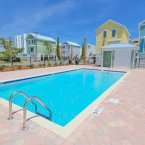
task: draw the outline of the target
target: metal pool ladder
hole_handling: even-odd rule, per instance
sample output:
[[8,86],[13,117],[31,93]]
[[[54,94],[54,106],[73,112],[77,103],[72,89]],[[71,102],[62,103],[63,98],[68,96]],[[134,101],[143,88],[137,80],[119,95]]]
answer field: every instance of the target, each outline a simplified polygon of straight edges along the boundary
[[18,91],[14,93],[10,96],[9,103],[9,115],[8,120],[12,120],[13,119],[12,106],[12,101],[15,96],[19,94],[26,98],[27,99],[29,99],[28,95],[21,91]]
[[23,126],[22,130],[24,130],[28,129],[28,125],[27,127],[26,124],[27,119],[26,121],[27,117],[27,111],[26,113],[27,109],[26,111],[28,103],[33,101],[34,100],[38,101],[48,112],[49,116],[49,118],[47,119],[51,120],[52,118],[52,113],[50,109],[45,105],[43,101],[42,101],[37,97],[32,97],[28,99],[27,100],[25,103],[23,109],[24,107],[23,112]]
[[[9,103],[9,115],[8,120],[12,120],[13,119],[12,106],[12,101],[15,96],[19,94],[26,98],[26,100],[23,107],[23,125],[22,130],[24,130],[28,129],[28,126],[26,126],[27,113],[26,111],[28,103],[31,102],[35,107],[35,113],[38,114],[37,107],[38,106],[34,103],[34,99],[35,100],[41,104],[48,112],[49,113],[49,117],[46,117],[44,118],[49,118],[47,119],[52,120],[52,113],[50,109],[45,105],[43,101],[42,101],[37,97],[30,97],[25,93],[21,91],[18,91],[14,93],[10,96]],[[39,112],[39,115],[44,117],[45,116],[43,115],[41,115]]]

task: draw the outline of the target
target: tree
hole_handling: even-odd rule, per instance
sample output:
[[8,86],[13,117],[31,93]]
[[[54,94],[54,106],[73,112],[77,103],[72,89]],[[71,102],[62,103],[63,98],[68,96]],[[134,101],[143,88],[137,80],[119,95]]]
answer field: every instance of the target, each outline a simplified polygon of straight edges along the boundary
[[7,40],[3,39],[5,38],[0,38],[0,43],[4,48],[5,50],[2,54],[4,58],[8,59],[8,61],[12,61],[12,58],[16,57],[17,54],[23,51],[22,50],[21,48],[17,48],[13,46],[13,42],[11,38],[10,38]]
[[48,41],[44,41],[44,44],[46,48],[46,51],[45,51],[48,56],[49,54],[49,58],[51,53],[52,53],[52,44]]
[[82,44],[82,52],[81,57],[83,60],[84,56],[84,41]]
[[87,48],[86,44],[87,46],[86,42],[86,38],[84,38],[82,45],[82,57],[84,60],[84,64],[86,64],[86,46]]
[[59,41],[59,37],[57,37],[57,41],[56,50],[56,55],[59,60],[60,58],[60,50]]

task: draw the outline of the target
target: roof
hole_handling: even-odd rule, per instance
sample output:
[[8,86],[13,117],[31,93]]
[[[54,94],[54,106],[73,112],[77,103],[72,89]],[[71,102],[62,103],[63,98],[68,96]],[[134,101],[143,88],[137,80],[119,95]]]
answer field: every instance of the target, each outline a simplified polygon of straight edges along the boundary
[[121,26],[122,28],[123,26],[129,35],[130,37],[130,34],[126,26],[119,23],[111,19],[110,19],[108,20],[96,29],[100,29],[98,28],[102,27],[102,25],[105,25],[103,24],[110,22],[116,23],[116,24]]
[[81,46],[77,43],[69,41],[67,41],[62,44],[68,44],[74,46],[80,47]]
[[134,44],[124,43],[120,43],[118,44],[110,44],[102,47],[102,49],[137,49],[137,46],[133,45]]
[[39,34],[34,33],[30,33],[33,37],[37,37],[38,39],[45,40],[53,42],[56,42],[56,40],[51,37],[43,36]]
[[145,24],[145,20],[142,21],[138,24],[140,25],[144,24],[143,25]]

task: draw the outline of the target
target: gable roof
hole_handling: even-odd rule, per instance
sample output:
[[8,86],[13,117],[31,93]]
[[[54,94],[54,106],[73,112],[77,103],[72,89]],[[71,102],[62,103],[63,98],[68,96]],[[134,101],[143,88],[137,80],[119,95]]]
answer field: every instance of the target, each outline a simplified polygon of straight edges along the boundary
[[39,34],[33,33],[28,33],[29,36],[29,34],[38,39],[44,40],[52,42],[56,42],[56,40],[51,37],[44,36]]
[[69,41],[66,41],[62,44],[68,44],[74,46],[80,47],[81,46],[77,43]]
[[126,26],[119,23],[111,19],[108,20],[97,28],[98,30],[100,28],[105,24],[109,22],[111,22],[121,26],[121,27],[125,28],[126,31],[129,35],[130,37],[130,34]]

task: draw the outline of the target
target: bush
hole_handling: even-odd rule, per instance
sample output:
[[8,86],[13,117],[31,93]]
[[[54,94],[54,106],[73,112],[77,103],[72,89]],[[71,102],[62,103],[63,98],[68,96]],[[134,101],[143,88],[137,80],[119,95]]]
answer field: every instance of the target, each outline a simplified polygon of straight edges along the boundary
[[16,58],[13,58],[13,62],[20,62],[22,60],[18,57],[14,57]]
[[0,60],[3,61],[9,61],[9,59],[5,57],[0,57]]
[[7,57],[0,57],[1,62],[2,61],[11,62],[12,59],[14,63],[15,62],[20,62],[22,60],[18,57],[13,57],[15,58],[11,59]]

